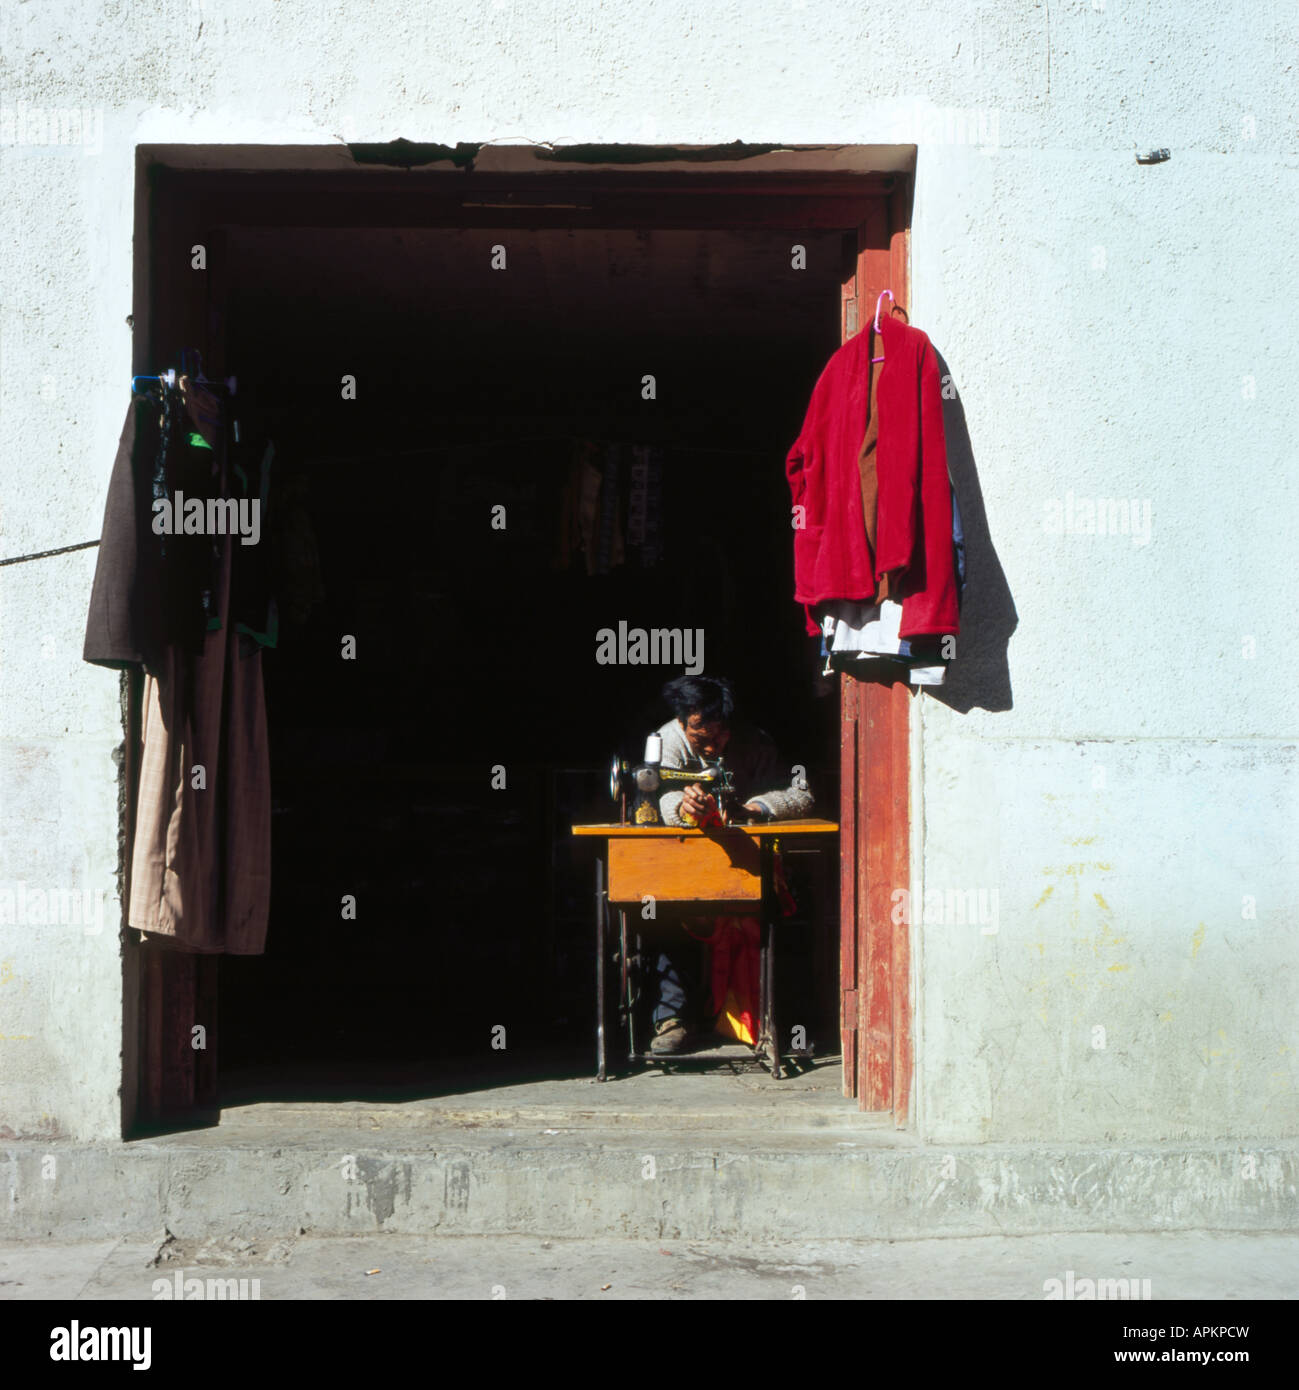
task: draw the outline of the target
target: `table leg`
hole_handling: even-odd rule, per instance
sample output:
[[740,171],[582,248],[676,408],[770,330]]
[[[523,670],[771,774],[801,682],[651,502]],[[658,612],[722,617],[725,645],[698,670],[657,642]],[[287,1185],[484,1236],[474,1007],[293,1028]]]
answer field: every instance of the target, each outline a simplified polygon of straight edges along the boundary
[[637,932],[634,954],[629,955],[629,946],[627,926],[627,910],[619,907],[621,948],[624,960],[627,961],[626,975],[627,985],[625,996],[627,1027],[628,1059],[633,1061],[637,1056],[636,1037],[635,1007],[640,965],[640,938]]
[[778,1018],[775,995],[775,946],[776,930],[774,876],[774,845],[770,836],[762,839],[762,870],[763,946],[761,964],[764,1007],[764,1024],[768,1042],[772,1079],[779,1080],[782,1076],[780,1053]]
[[595,906],[596,928],[597,988],[597,1080],[603,1082],[607,1080],[606,1061],[606,929],[607,906],[605,896],[605,855],[602,851],[596,858],[596,897]]
[[772,1050],[772,1077],[777,1080],[782,1078],[779,1017],[775,987],[777,927],[773,919],[770,923],[767,959],[769,1014],[769,1028]]

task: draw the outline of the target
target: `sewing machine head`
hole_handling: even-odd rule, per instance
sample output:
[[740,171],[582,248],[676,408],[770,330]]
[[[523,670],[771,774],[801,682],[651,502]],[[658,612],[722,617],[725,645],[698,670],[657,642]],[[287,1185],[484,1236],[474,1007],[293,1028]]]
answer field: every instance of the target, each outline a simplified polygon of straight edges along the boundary
[[661,740],[652,734],[647,744],[646,760],[634,766],[615,756],[611,765],[610,788],[612,799],[622,807],[623,824],[628,824],[626,798],[632,798],[630,823],[637,825],[662,825],[657,800],[664,790],[698,785],[715,797],[724,823],[733,823],[747,819],[748,814],[740,804],[730,772],[720,758],[708,765],[700,760],[697,768],[663,768],[657,759],[661,757]]

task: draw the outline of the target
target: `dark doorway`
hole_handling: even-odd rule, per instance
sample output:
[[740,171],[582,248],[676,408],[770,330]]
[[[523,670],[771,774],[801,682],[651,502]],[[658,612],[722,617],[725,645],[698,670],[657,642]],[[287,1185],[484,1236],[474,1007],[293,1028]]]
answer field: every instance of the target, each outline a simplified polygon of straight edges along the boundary
[[[609,818],[604,772],[608,757],[666,719],[657,689],[682,668],[596,664],[596,631],[610,626],[703,630],[706,673],[731,675],[751,717],[768,728],[790,760],[807,763],[826,805],[835,806],[835,700],[814,699],[814,666],[788,593],[789,504],[782,463],[814,380],[838,337],[839,237],[807,237],[812,271],[791,269],[788,235],[753,232],[299,231],[231,233],[227,356],[240,377],[241,408],[273,420],[279,480],[295,503],[294,563],[308,566],[282,604],[280,646],[265,657],[274,786],[273,908],[266,957],[221,963],[222,1097],[260,1080],[280,1088],[452,1084],[558,1066],[589,1067],[593,1019],[587,863],[567,836],[572,820]],[[638,459],[657,472],[650,535],[627,526],[631,471]],[[813,942],[784,961],[793,998],[813,988]],[[592,464],[604,475],[583,549],[581,486]],[[826,1044],[836,1040],[832,996],[813,1012]],[[493,247],[504,247],[507,269],[492,270]]]
[[[204,962],[198,1000],[218,1000],[219,1099],[436,1093],[593,1070],[594,1007],[590,860],[567,833],[571,822],[611,819],[605,771],[612,752],[639,753],[646,733],[668,717],[657,692],[680,666],[598,665],[596,631],[619,625],[705,631],[704,673],[733,677],[746,715],[769,730],[787,761],[805,763],[823,816],[839,810],[839,689],[821,681],[791,593],[790,516],[783,462],[820,369],[842,339],[845,269],[855,264],[859,227],[881,193],[843,179],[792,189],[678,187],[591,195],[580,212],[490,211],[491,197],[465,204],[448,175],[428,175],[424,198],[366,176],[367,195],[266,175],[156,177],[164,208],[156,238],[216,248],[203,304],[154,318],[155,351],[169,352],[206,320],[209,368],[239,376],[239,410],[272,425],[281,495],[295,499],[296,590],[282,595],[279,646],[265,657],[274,803],[272,912],[265,956]],[[831,894],[819,924],[782,955],[783,996],[822,1053],[839,1051],[838,909]],[[565,525],[583,449],[605,470],[618,460],[620,537],[597,522],[591,560]],[[661,478],[655,544],[629,533],[630,464],[650,457]],[[154,293],[180,304],[187,280],[157,270]],[[163,988],[179,1038],[194,1006]],[[146,1025],[142,1075],[153,1066]]]

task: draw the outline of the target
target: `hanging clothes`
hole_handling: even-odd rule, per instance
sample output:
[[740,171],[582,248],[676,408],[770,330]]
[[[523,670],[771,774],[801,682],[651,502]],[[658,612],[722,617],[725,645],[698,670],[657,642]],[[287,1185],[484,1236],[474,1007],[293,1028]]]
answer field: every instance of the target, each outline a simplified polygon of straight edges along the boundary
[[632,460],[629,471],[630,485],[628,508],[627,546],[630,552],[638,556],[641,568],[653,568],[662,557],[662,455],[660,450],[648,446],[638,445],[631,448]]
[[265,587],[266,565],[247,565],[246,554],[259,544],[272,451],[228,441],[222,404],[214,395],[182,379],[180,387],[163,387],[161,401],[134,400],[128,411],[111,477],[83,650],[85,661],[117,669],[139,667],[145,671],[141,764],[133,838],[128,924],[190,952],[260,955],[264,949],[270,898],[270,775],[260,651],[274,639],[274,609]]
[[[822,675],[846,670],[865,677],[881,676],[888,681],[900,676],[911,684],[931,686],[943,685],[948,659],[944,654],[946,644],[941,636],[928,635],[906,638],[901,636],[902,604],[889,597],[891,582],[896,587],[896,576],[885,572],[871,604],[834,599],[815,606],[821,627]],[[866,429],[858,459],[864,527],[873,554],[876,548],[878,491],[874,458],[878,435],[878,415],[876,390],[883,360],[871,358],[871,392]],[[949,483],[951,493],[953,554],[958,611],[963,600],[965,581],[965,556],[963,527],[955,490]]]
[[822,655],[825,660],[824,673],[840,670],[856,671],[863,675],[878,674],[860,664],[883,657],[894,663],[898,670],[882,672],[891,679],[900,674],[911,684],[938,686],[944,682],[946,661],[941,660],[941,646],[936,651],[933,639],[907,639],[900,636],[902,605],[893,600],[885,599],[880,604],[860,604],[847,601],[834,601],[818,605],[822,627]]
[[156,667],[166,647],[178,645],[189,651],[198,651],[211,614],[214,577],[211,548],[201,538],[168,529],[154,530],[154,500],[173,503],[177,493],[202,498],[210,492],[215,453],[200,432],[191,429],[179,390],[167,389],[160,403],[137,398],[128,408],[110,479],[83,651],[84,660],[119,669],[134,666]]
[[[948,474],[937,358],[926,334],[893,318],[884,318],[878,336],[869,325],[832,355],[814,389],[800,434],[787,455],[786,471],[796,512],[794,534],[795,600],[804,605],[808,634],[819,634],[816,606],[831,599],[873,604],[886,597],[901,601],[900,637],[955,635],[959,630],[950,478]],[[870,360],[882,341],[883,362],[877,375]],[[875,501],[874,530],[869,520],[872,493]]]
[[[857,461],[858,476],[862,509],[862,520],[870,552],[873,556],[878,548],[878,479],[876,455],[879,431],[878,386],[883,366],[883,357],[871,356],[869,368],[869,383],[866,424]],[[877,581],[872,601],[878,604],[889,597],[890,584],[896,582],[896,575],[886,571]]]
[[605,446],[599,496],[598,524],[595,547],[595,574],[605,574],[624,563],[625,553],[621,513],[621,494],[622,462],[620,445],[610,443]]
[[594,575],[596,566],[596,542],[602,473],[599,463],[600,447],[594,441],[578,439],[574,443],[560,508],[558,537],[552,567],[558,570],[568,570],[575,557],[581,553],[587,575]]

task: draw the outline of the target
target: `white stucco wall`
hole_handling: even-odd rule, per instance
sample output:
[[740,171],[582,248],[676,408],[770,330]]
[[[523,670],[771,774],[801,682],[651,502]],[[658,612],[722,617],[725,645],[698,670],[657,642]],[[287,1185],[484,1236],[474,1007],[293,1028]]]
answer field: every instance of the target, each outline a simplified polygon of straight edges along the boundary
[[[937,1141],[1276,1136],[1296,1133],[1294,653],[1281,596],[1296,543],[1286,389],[1297,368],[1291,294],[1298,254],[1293,7],[1287,3],[827,4],[796,0],[719,4],[404,3],[3,3],[0,17],[0,183],[0,558],[95,537],[129,376],[134,150],[138,143],[338,144],[339,140],[917,144],[912,320],[931,334],[959,388],[986,526],[1019,620],[1008,650],[1013,709],[977,708],[997,683],[989,568],[973,555],[971,607],[952,695],[976,706],[961,714],[925,694],[916,718],[916,886],[997,892],[997,930],[917,923],[917,1111],[922,1134]],[[93,551],[0,569],[0,885],[111,891],[116,860],[117,677],[79,662]],[[0,1134],[116,1135],[122,1012],[115,901],[102,932],[18,923],[0,926]],[[1046,534],[1046,504],[1068,497],[1150,501],[1151,537]],[[30,114],[75,107],[91,112],[82,146],[34,143]],[[1134,152],[1162,145],[1170,162],[1138,167]]]
[[[957,713],[924,695],[916,742],[922,761],[924,886],[936,920],[918,924],[920,1129],[931,1140],[1250,1138],[1295,1134],[1299,1019],[1295,649],[1272,599],[1282,592],[1296,542],[1294,448],[1285,402],[1299,359],[1292,290],[1299,264],[1296,220],[1294,10],[1207,6],[1052,6],[1051,81],[998,79],[1002,148],[985,158],[953,146],[919,151],[913,255],[915,318],[939,345],[959,388],[989,528],[1019,618],[1008,661],[1014,709]],[[1077,522],[1082,499],[1128,499],[1149,507],[1149,535],[1059,534],[1071,493]],[[997,933],[945,921],[948,890],[996,890]],[[1138,166],[1133,148],[1168,147],[1168,163]],[[977,627],[963,650],[990,684]]]

